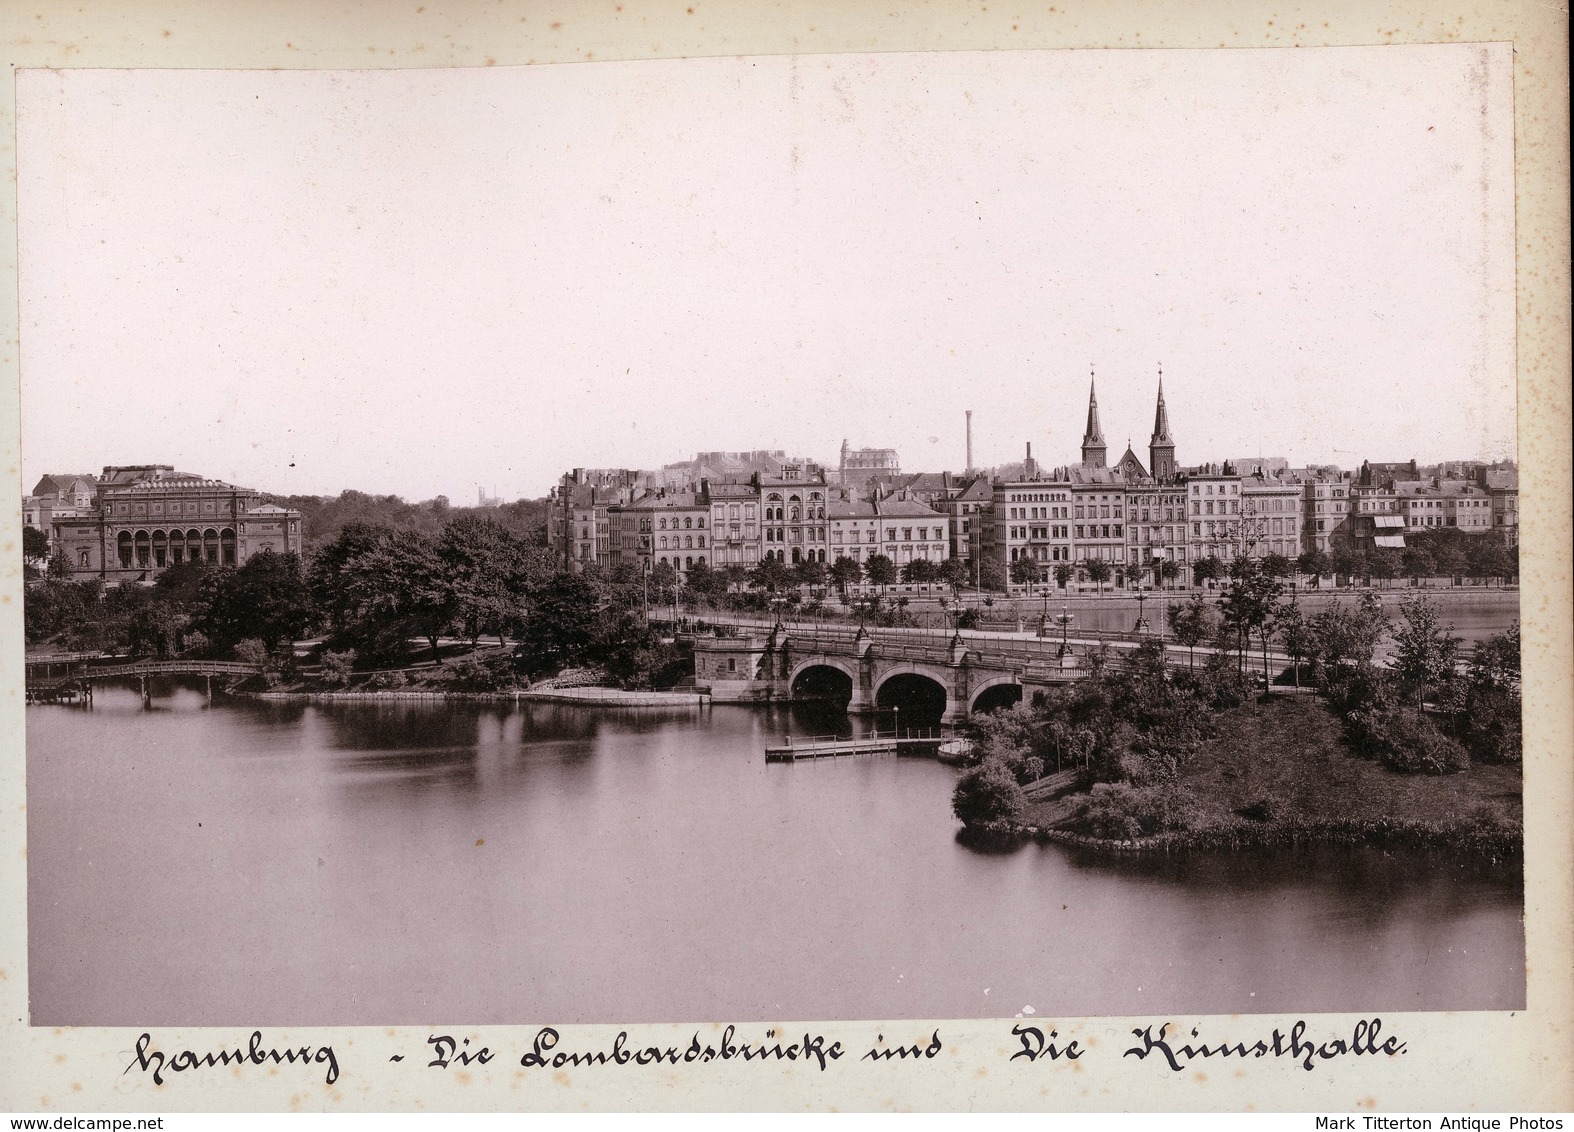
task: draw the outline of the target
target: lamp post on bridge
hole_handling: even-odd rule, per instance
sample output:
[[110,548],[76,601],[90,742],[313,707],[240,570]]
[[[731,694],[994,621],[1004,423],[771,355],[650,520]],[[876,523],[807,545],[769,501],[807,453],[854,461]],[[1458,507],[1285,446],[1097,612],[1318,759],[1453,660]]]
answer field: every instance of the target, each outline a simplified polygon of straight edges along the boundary
[[1144,615],[1146,595],[1140,588],[1137,592],[1136,597],[1139,607],[1139,615],[1133,629],[1133,633],[1145,633],[1149,631],[1149,627]]

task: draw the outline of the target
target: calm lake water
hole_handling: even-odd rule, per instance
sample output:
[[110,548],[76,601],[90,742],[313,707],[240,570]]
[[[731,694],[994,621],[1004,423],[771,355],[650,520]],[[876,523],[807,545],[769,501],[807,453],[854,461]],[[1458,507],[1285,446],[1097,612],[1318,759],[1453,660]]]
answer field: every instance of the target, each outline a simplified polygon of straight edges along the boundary
[[823,729],[825,722],[742,708],[620,714],[567,707],[425,702],[309,705],[215,698],[163,683],[148,711],[132,689],[103,687],[93,708],[28,707],[29,950],[32,1023],[43,1025],[412,1024],[1011,1016],[1026,1009],[1050,1016],[1520,1008],[1525,1000],[1520,880],[1423,860],[1341,852],[1116,862],[1047,845],[988,855],[959,845],[948,805],[956,771],[924,758],[869,757],[766,766],[761,748],[774,735]]

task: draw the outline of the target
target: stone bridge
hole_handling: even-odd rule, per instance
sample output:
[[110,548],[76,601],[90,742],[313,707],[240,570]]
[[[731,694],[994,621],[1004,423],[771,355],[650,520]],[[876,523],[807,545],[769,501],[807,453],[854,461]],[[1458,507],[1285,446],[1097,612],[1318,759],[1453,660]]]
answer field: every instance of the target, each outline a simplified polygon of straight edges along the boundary
[[[1088,653],[1108,647],[1111,662],[1119,664],[1147,638],[1131,634],[1080,635],[1063,640],[969,632],[946,634],[920,630],[884,629],[821,624],[766,627],[758,624],[720,625],[694,636],[695,683],[718,703],[775,703],[846,698],[849,713],[871,714],[888,710],[899,679],[928,691],[935,703],[944,695],[943,723],[955,723],[980,710],[991,710],[1081,678],[1088,673]],[[1165,645],[1167,663],[1184,666],[1203,658],[1172,642]],[[1271,650],[1268,659],[1268,675],[1275,678],[1289,667],[1288,658]],[[1250,671],[1262,673],[1263,653],[1254,650],[1248,663]]]
[[[937,704],[944,695],[943,723],[956,723],[977,711],[1006,706],[1040,691],[1081,678],[1087,671],[1086,653],[1108,643],[1116,663],[1140,641],[1055,640],[974,634],[954,634],[820,625],[763,627],[722,626],[694,637],[695,682],[718,703],[771,703],[847,698],[849,712],[865,714],[887,710],[898,679],[921,686]],[[1166,654],[1171,663],[1187,663],[1186,651]],[[1273,667],[1281,670],[1285,661],[1278,659]]]

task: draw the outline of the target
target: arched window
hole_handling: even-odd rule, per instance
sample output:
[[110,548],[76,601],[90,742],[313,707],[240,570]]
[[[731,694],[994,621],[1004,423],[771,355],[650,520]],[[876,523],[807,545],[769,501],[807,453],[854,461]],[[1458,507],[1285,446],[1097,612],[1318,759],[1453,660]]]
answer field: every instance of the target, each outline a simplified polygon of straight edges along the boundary
[[684,529],[692,529],[693,525],[693,519],[690,517],[685,517],[683,521]]
[[693,549],[693,536],[684,536],[684,544],[685,548]]
[[697,544],[699,548],[704,548],[705,544],[705,536],[699,535]]
[[792,521],[797,522],[800,518],[800,511],[799,507],[795,506],[790,509],[790,514]]
[[694,564],[693,556],[687,556],[685,559],[685,568],[692,568]]
[[706,557],[702,555],[698,557],[697,561],[700,566],[706,566]]

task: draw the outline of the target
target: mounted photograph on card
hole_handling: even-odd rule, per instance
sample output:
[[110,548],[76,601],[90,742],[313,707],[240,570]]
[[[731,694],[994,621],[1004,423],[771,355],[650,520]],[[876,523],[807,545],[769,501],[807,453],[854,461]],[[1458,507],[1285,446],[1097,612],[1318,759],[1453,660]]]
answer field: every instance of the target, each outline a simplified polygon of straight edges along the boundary
[[25,585],[28,1001],[32,1026],[304,1026],[1084,1017],[1521,1010],[1526,1005],[1516,404],[1513,83],[1506,43],[1278,50],[797,55],[437,70],[23,70],[16,77]]

